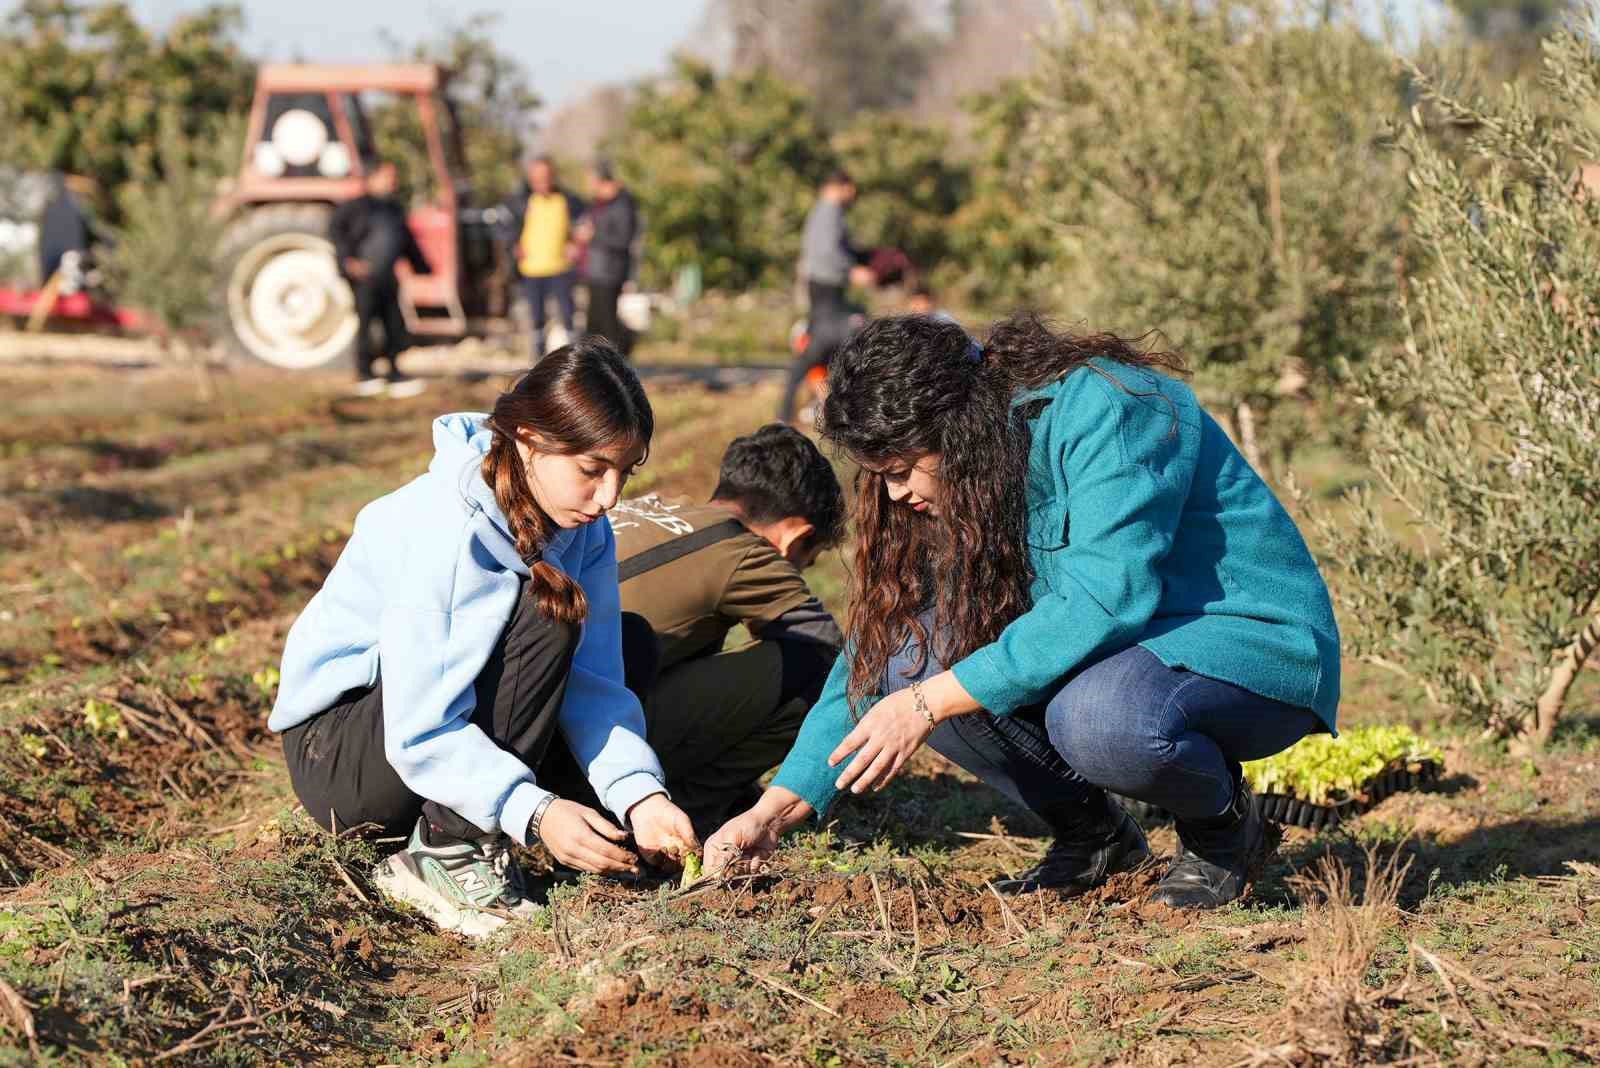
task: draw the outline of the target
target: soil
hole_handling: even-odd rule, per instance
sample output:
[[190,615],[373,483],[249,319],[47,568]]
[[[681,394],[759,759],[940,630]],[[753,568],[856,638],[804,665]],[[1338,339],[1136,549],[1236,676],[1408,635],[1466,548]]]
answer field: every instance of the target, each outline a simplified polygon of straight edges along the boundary
[[[264,726],[283,634],[338,555],[357,509],[426,465],[428,419],[440,410],[487,408],[497,382],[440,379],[416,402],[348,401],[338,379],[244,373],[224,379],[221,401],[199,406],[187,378],[154,370],[0,367],[0,389],[17,409],[0,434],[0,974],[27,1003],[43,1047],[67,1060],[144,1062],[181,1047],[180,1063],[387,1063],[461,1059],[469,1063],[727,1065],[1332,1063],[1314,1050],[1290,1046],[1292,1001],[1332,965],[1310,950],[1330,917],[1296,879],[1330,856],[1349,868],[1359,913],[1368,846],[1412,864],[1360,982],[1400,992],[1362,1011],[1386,1044],[1377,1053],[1420,1064],[1591,1064],[1600,1039],[1593,1008],[1600,971],[1600,731],[1583,718],[1597,692],[1585,681],[1574,699],[1580,714],[1552,752],[1534,759],[1448,734],[1444,778],[1426,790],[1395,795],[1334,832],[1287,831],[1244,905],[1214,913],[1177,913],[1151,902],[1159,862],[1069,901],[1047,891],[1001,900],[987,884],[1034,861],[1046,846],[1039,824],[941,760],[923,752],[892,787],[790,837],[766,874],[679,892],[670,880],[634,885],[555,877],[543,852],[525,854],[550,907],[488,945],[467,942],[383,902],[366,877],[377,855],[367,844],[313,833],[295,811],[276,743]],[[735,396],[686,382],[651,387],[659,428],[651,459],[629,492],[708,493],[722,442],[765,421],[774,399],[769,386]],[[1411,708],[1353,665],[1348,718],[1417,721]],[[843,588],[843,564],[831,559],[812,573],[828,598]],[[122,730],[86,721],[89,700],[118,713]],[[0,1064],[21,1035],[0,1008]],[[1149,835],[1163,858],[1178,844],[1170,825]],[[1419,950],[1454,968],[1453,994]]]

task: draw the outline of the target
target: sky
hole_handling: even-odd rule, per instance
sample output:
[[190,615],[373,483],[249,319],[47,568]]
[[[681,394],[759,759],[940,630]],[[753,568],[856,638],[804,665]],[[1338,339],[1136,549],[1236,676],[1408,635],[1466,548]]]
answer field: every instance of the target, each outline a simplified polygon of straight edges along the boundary
[[[386,30],[407,44],[441,34],[476,11],[499,11],[496,35],[504,50],[521,57],[549,112],[602,83],[631,81],[666,68],[669,55],[689,38],[700,22],[706,0],[501,0],[500,4],[426,0],[240,0],[246,19],[242,40],[249,52],[266,60],[381,61],[389,58],[379,29]],[[1438,11],[1439,0],[1356,0],[1371,26],[1375,9],[1386,6],[1397,15],[1404,31],[1410,32]],[[205,0],[130,0],[139,18],[162,28],[176,15],[206,6]]]
[[[249,53],[265,60],[382,61],[389,59],[381,30],[386,30],[406,45],[439,35],[479,11],[499,11],[497,37],[503,49],[522,58],[535,89],[545,101],[545,117],[591,88],[605,83],[630,82],[666,69],[671,53],[685,43],[699,26],[708,0],[499,0],[499,4],[480,0],[302,0],[237,0],[246,15],[241,42]],[[1439,21],[1444,0],[1354,0],[1368,27],[1377,28],[1379,9],[1394,13],[1404,37]],[[141,20],[163,30],[175,15],[208,7],[208,0],[126,0]],[[12,6],[0,0],[0,14]]]
[[[475,11],[496,11],[500,15],[495,34],[505,50],[522,58],[535,89],[552,109],[601,83],[630,80],[663,68],[671,52],[688,38],[704,11],[704,0],[503,0],[498,4],[425,0],[241,0],[246,19],[241,41],[250,53],[266,60],[381,61],[389,58],[379,29],[387,30],[408,44],[443,33]],[[131,7],[142,20],[163,28],[175,15],[205,7],[205,0],[131,0]]]

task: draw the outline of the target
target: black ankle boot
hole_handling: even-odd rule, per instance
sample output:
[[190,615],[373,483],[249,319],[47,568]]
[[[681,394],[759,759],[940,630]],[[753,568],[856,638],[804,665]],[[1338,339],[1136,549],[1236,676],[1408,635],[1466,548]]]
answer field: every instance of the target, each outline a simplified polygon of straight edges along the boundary
[[1002,893],[1017,894],[1043,889],[1059,890],[1063,896],[1076,896],[1103,884],[1113,874],[1134,869],[1150,858],[1150,852],[1145,837],[1137,822],[1109,797],[1101,793],[1100,800],[1078,807],[1068,815],[1050,819],[1056,828],[1056,836],[1050,848],[1038,864],[1014,877],[994,881],[994,887]]
[[1153,900],[1174,908],[1203,909],[1217,908],[1242,896],[1252,867],[1264,856],[1266,840],[1265,829],[1258,806],[1247,782],[1240,775],[1236,780],[1233,801],[1222,815],[1206,820],[1177,820],[1176,827],[1180,841],[1179,853],[1153,895]]

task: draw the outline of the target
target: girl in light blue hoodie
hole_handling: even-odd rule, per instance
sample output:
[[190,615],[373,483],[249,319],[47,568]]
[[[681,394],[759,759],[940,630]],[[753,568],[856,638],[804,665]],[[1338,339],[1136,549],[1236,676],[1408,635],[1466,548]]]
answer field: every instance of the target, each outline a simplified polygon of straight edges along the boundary
[[[342,556],[288,634],[270,728],[282,733],[293,787],[312,818],[333,831],[364,827],[410,838],[374,875],[379,886],[452,929],[483,936],[532,906],[506,843],[541,841],[560,862],[587,872],[638,873],[638,856],[624,847],[628,827],[639,852],[653,862],[678,859],[697,846],[689,819],[668,798],[660,765],[647,743],[641,705],[623,683],[618,579],[613,533],[605,516],[648,451],[654,417],[639,380],[618,353],[600,338],[587,338],[549,354],[497,400],[493,412],[447,414],[434,422],[435,455],[426,473],[362,509]],[[617,820],[570,799],[590,791]]]

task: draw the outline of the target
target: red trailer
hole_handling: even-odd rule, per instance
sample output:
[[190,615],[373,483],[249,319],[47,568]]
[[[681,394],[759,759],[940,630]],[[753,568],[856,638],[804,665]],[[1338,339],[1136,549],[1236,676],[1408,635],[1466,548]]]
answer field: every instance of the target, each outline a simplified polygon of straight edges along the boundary
[[42,312],[43,319],[53,325],[137,333],[149,330],[151,325],[139,311],[105,303],[84,292],[58,296],[43,290],[29,290],[0,286],[0,315],[22,320],[31,320],[40,309],[41,302],[48,302],[48,308]]

